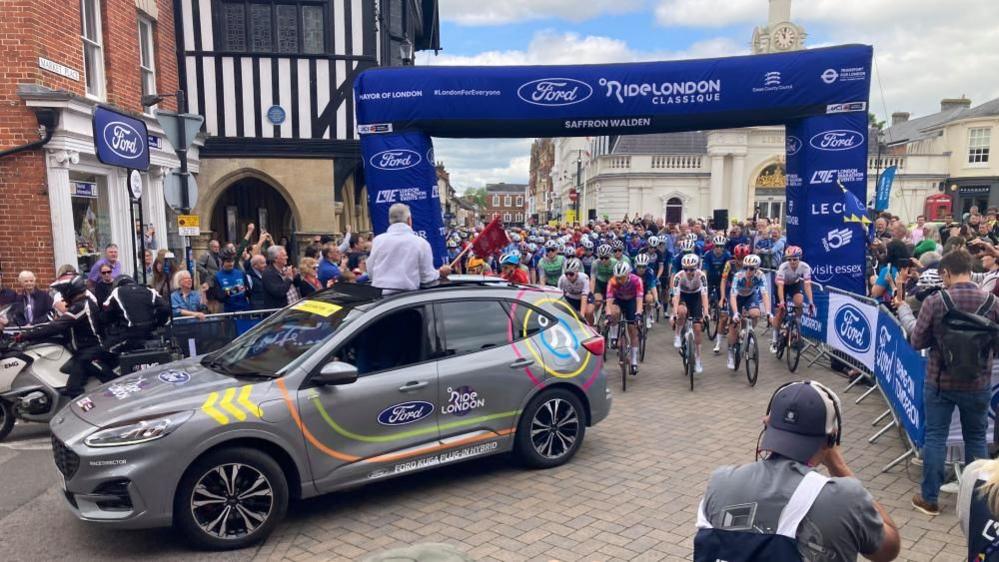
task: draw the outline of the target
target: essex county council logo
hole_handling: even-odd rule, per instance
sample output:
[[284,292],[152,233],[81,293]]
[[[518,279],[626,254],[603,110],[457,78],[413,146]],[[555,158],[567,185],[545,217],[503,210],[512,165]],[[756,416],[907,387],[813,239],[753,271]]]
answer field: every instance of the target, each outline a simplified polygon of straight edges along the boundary
[[383,151],[375,154],[369,159],[369,163],[374,167],[381,170],[394,171],[410,168],[419,164],[422,160],[421,156],[415,151],[407,149],[393,149]]
[[864,139],[863,135],[856,131],[842,129],[844,130],[831,130],[822,132],[815,135],[810,139],[809,143],[813,148],[824,151],[844,151],[853,149],[862,146]]
[[865,353],[869,351],[872,340],[872,330],[866,317],[860,309],[851,304],[845,304],[837,311],[834,321],[837,334],[842,343],[849,349],[858,353]]
[[519,87],[516,94],[522,101],[539,106],[564,106],[579,103],[589,98],[593,92],[592,87],[586,83],[578,80],[566,78],[544,78],[528,82]]

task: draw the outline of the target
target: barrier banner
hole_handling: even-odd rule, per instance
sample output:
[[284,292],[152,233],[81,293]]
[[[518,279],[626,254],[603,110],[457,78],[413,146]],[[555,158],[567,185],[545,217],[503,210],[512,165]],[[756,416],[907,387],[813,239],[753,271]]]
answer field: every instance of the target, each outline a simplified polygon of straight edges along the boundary
[[394,203],[403,203],[409,206],[415,232],[429,241],[434,254],[434,264],[438,267],[447,263],[445,235],[431,140],[426,134],[415,131],[406,133],[370,135],[362,136],[361,140],[369,206],[374,232],[383,233],[389,227],[388,210]]
[[918,447],[922,447],[925,437],[925,414],[923,400],[924,379],[927,366],[927,360],[910,346],[903,331],[895,319],[887,312],[879,309],[874,369],[874,373],[878,383],[891,408],[912,442]]
[[827,320],[829,308],[829,294],[823,291],[820,291],[813,287],[813,297],[815,308],[815,315],[811,314],[807,304],[804,309],[801,323],[802,335],[806,338],[821,342],[825,342],[827,338]]
[[866,303],[844,294],[831,292],[828,297],[828,307],[826,319],[826,344],[851,356],[873,372],[875,358],[874,331],[878,324],[879,311],[876,305]]

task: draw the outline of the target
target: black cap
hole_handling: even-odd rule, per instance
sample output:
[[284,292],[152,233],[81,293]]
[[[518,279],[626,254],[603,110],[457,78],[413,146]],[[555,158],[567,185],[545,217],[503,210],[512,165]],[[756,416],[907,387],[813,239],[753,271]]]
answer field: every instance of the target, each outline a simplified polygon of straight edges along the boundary
[[803,381],[790,384],[778,390],[773,398],[768,423],[761,442],[761,449],[804,463],[810,460],[828,440],[829,436],[837,431],[836,415],[839,399],[832,391],[819,383],[812,381]]

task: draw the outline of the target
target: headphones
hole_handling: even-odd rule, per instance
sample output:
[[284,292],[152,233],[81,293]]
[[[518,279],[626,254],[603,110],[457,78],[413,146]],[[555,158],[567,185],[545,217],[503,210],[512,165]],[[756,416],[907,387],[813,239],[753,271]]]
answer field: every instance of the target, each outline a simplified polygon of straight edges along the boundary
[[[786,387],[799,383],[808,384],[825,395],[833,405],[835,418],[836,427],[835,434],[831,434],[827,435],[827,446],[831,447],[840,445],[842,433],[842,422],[841,413],[838,400],[832,392],[832,391],[820,383],[807,380],[801,381],[793,381],[783,384],[776,389],[769,400],[765,416],[770,417],[773,402],[777,394]],[[756,460],[760,460],[760,455],[762,451],[760,447],[761,440],[766,428],[766,423],[761,431],[757,442],[756,453]]]

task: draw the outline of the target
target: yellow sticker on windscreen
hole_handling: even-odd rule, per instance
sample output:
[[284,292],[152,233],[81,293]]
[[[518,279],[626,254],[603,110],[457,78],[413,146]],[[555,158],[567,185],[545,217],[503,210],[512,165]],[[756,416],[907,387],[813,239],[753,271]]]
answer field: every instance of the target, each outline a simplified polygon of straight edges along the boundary
[[340,310],[342,307],[338,305],[314,300],[302,300],[291,307],[296,310],[300,310],[325,317],[328,317]]

